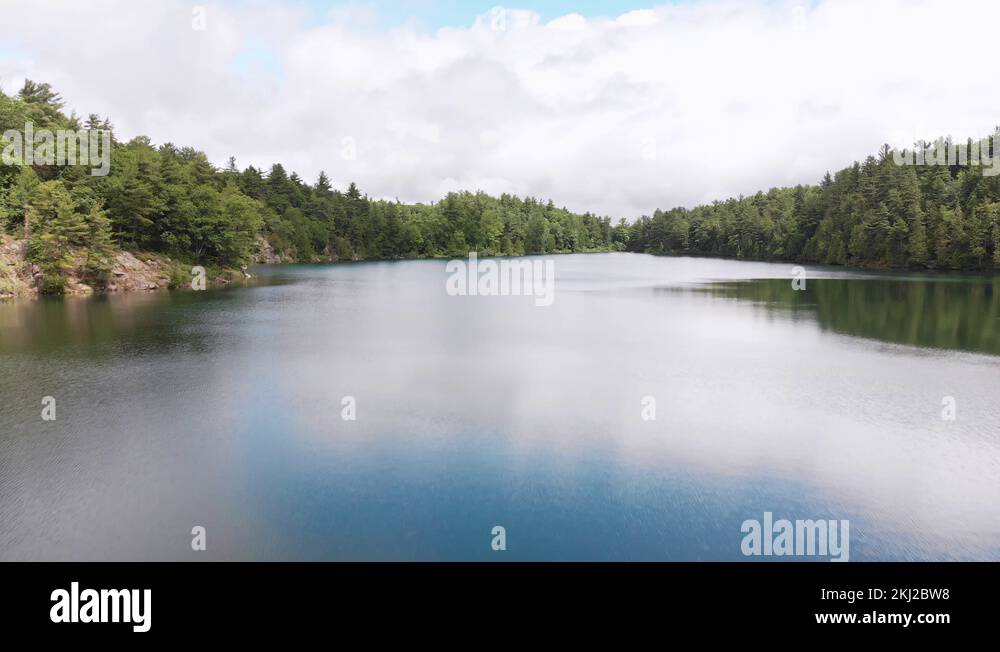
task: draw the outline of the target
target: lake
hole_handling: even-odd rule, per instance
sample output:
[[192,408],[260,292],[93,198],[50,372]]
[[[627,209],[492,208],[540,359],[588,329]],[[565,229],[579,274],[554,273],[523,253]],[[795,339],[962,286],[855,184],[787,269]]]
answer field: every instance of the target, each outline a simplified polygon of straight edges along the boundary
[[[449,296],[445,260],[259,267],[257,285],[219,290],[0,303],[0,560],[743,560],[741,524],[747,519],[845,519],[850,521],[850,560],[1000,560],[1000,295],[995,279],[960,275],[876,274],[807,266],[805,290],[792,290],[793,265],[623,254],[555,255],[555,302],[543,307],[527,296]],[[192,528],[205,527],[206,551],[192,551]],[[505,528],[507,550],[493,551],[493,527]],[[43,396],[55,399],[55,420],[42,420]],[[344,397],[352,397],[355,420],[345,420]]]

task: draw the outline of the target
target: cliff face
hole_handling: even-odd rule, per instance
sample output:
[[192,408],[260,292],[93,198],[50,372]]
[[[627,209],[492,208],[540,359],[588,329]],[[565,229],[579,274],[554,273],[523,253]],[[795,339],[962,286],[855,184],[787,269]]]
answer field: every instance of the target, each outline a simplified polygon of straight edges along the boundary
[[257,235],[257,251],[254,257],[254,262],[258,264],[279,264],[283,262],[290,262],[282,257],[263,236]]
[[[105,291],[110,292],[167,289],[170,281],[171,262],[169,258],[144,254],[138,256],[129,252],[118,252],[115,257],[110,278]],[[39,292],[42,280],[42,273],[40,268],[26,260],[27,241],[3,234],[0,238],[0,299],[36,296]],[[69,294],[87,294],[95,290],[72,275],[66,278],[65,292]]]
[[116,257],[112,270],[112,275],[106,290],[110,292],[121,291],[148,290],[167,289],[170,279],[170,259],[144,255],[142,260],[129,252],[120,252]]

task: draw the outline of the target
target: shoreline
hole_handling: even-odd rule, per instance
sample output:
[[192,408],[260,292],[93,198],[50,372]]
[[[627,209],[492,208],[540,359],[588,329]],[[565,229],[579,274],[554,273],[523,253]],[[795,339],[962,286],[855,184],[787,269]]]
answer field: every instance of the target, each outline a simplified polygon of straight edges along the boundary
[[[172,259],[164,254],[145,252],[117,251],[114,255],[108,280],[101,285],[89,283],[73,274],[65,275],[65,284],[61,293],[46,293],[42,291],[43,272],[38,265],[27,260],[27,241],[3,234],[0,238],[0,302],[40,298],[46,296],[76,296],[109,295],[136,292],[155,292],[167,290],[183,290],[192,277],[190,265]],[[250,275],[242,270],[208,267],[206,271],[206,286],[217,287],[228,286],[242,276],[242,280],[249,280]]]
[[[27,241],[3,234],[0,238],[0,302],[40,298],[46,296],[67,296],[80,297],[138,292],[195,291],[187,287],[191,274],[188,265],[160,253],[123,251],[116,253],[109,281],[105,287],[88,285],[72,275],[66,276],[66,285],[62,294],[46,294],[41,291],[41,272],[38,266],[25,260]],[[652,256],[658,258],[680,258],[713,259],[737,262],[799,266],[814,269],[884,276],[901,275],[924,277],[929,280],[951,277],[974,278],[990,281],[1000,275],[999,271],[909,269],[905,268],[878,268],[852,265],[835,265],[798,261],[738,258],[686,252],[664,253],[606,250],[589,251],[564,251],[541,254],[499,255],[482,255],[481,259],[514,259],[544,256],[586,255],[615,253]],[[334,257],[311,261],[298,261],[275,255],[270,246],[262,246],[250,264],[239,269],[211,268],[206,270],[206,288],[223,289],[237,282],[253,281],[256,277],[247,270],[254,266],[278,267],[288,265],[322,265],[348,263],[395,262],[425,260],[452,260],[455,256],[378,259],[341,259]]]

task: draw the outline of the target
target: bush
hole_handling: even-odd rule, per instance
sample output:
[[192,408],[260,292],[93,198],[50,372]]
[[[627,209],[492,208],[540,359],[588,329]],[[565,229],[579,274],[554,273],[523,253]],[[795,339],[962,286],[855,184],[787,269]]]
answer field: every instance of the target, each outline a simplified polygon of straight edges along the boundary
[[183,265],[174,263],[171,267],[169,275],[168,288],[172,290],[190,287],[192,276],[189,268],[185,269]]
[[41,292],[47,295],[60,295],[64,293],[65,285],[65,281],[63,277],[60,273],[53,271],[44,273],[42,281]]

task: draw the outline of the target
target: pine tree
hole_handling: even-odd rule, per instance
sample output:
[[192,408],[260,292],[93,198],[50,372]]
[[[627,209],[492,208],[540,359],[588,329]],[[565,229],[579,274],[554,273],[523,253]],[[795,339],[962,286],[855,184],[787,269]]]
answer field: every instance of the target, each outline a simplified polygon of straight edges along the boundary
[[65,276],[74,269],[76,248],[85,241],[88,231],[86,220],[76,211],[73,199],[61,181],[48,181],[37,186],[28,205],[27,215],[32,225],[32,233],[28,248],[28,259],[38,264],[43,272],[43,291],[50,293],[61,293],[65,283]]
[[60,113],[64,104],[60,95],[52,90],[49,83],[38,83],[26,78],[18,95],[19,99],[26,105],[28,113],[27,118],[40,127],[48,127],[64,121],[65,117]]
[[85,218],[87,229],[83,245],[85,252],[85,256],[82,270],[84,279],[101,284],[107,283],[113,264],[115,251],[110,220],[95,201],[89,208]]

